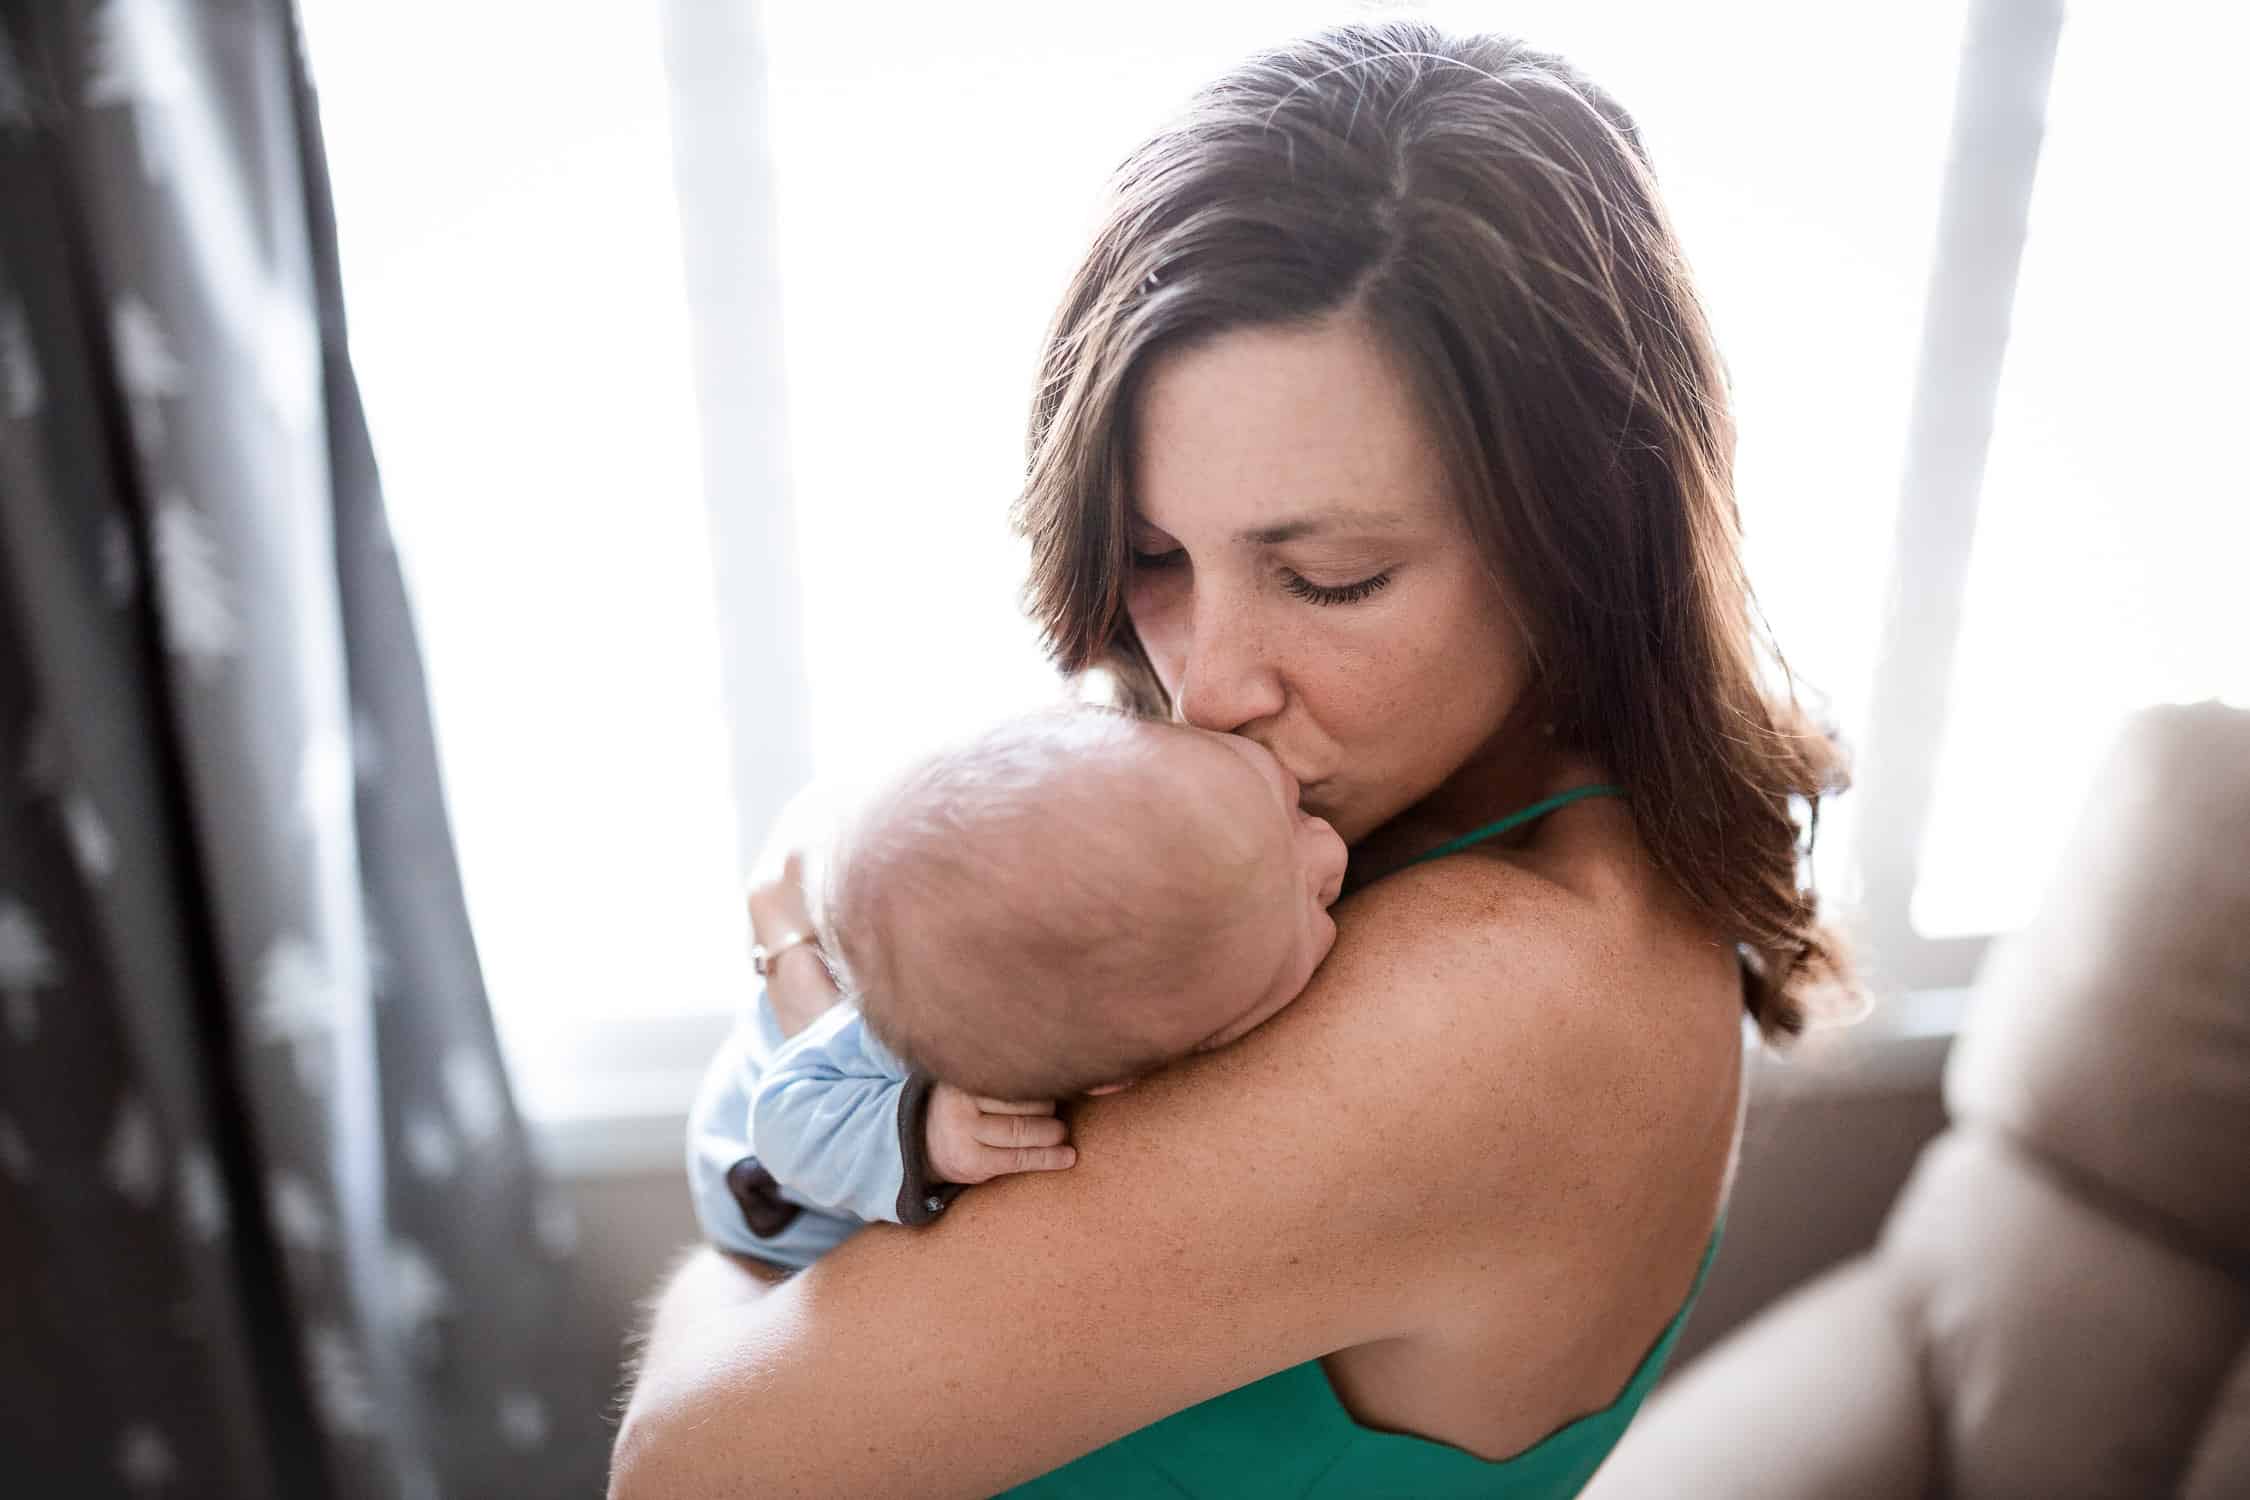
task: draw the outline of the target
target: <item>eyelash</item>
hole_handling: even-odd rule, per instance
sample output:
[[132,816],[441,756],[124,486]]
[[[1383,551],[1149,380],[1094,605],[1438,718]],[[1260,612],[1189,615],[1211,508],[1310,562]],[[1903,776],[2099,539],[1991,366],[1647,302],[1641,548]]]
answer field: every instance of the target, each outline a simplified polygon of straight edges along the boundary
[[[1360,602],[1387,586],[1392,576],[1388,570],[1351,584],[1338,587],[1329,587],[1315,584],[1285,569],[1284,589],[1293,596],[1323,606],[1345,605]],[[1159,571],[1177,566],[1184,557],[1184,550],[1177,549],[1162,554],[1131,553],[1132,563],[1136,569]]]
[[1288,574],[1284,584],[1285,590],[1295,596],[1320,605],[1342,605],[1360,602],[1385,587],[1392,576],[1386,571],[1349,585],[1333,588],[1316,585],[1293,573]]

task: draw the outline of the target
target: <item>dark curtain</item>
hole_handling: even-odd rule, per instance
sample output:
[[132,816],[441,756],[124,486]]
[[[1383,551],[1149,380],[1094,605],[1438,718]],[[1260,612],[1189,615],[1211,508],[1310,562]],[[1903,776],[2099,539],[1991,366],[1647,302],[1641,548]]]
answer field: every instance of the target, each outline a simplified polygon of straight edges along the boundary
[[614,1352],[573,1313],[569,1209],[536,1170],[500,1064],[441,799],[421,668],[345,345],[328,182],[296,25],[285,0],[0,0],[0,1491],[23,1495],[540,1497],[600,1492]]

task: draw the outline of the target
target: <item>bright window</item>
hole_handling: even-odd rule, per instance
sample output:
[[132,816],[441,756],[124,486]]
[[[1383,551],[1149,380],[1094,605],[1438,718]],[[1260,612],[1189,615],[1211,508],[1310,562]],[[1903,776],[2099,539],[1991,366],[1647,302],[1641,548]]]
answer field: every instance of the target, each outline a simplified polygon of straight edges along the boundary
[[[1965,597],[1965,616],[1912,918],[1925,936],[2008,931],[2028,918],[2122,718],[2142,704],[2217,698],[2250,708],[2250,617],[2243,570],[2250,553],[2250,494],[2237,439],[2250,398],[2240,353],[2250,342],[2250,291],[2240,270],[2250,217],[2241,204],[2235,71],[2250,31],[2239,9],[2174,2],[2073,6],[2063,28]],[[2162,58],[2162,67],[2118,67],[2122,57]]]
[[488,988],[526,1107],[547,1114],[579,1083],[547,1055],[575,1024],[593,1016],[726,1008],[739,996],[742,961],[724,714],[660,40],[655,6],[514,6],[442,0],[306,0],[304,12],[335,190],[352,346],[428,666],[451,818]]

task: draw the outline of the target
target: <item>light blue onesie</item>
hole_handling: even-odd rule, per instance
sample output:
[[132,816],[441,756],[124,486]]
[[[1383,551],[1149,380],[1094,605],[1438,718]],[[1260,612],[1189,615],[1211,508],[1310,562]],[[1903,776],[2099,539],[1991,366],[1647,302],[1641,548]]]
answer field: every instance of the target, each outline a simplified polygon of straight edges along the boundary
[[688,1123],[688,1172],[697,1216],[708,1239],[724,1248],[801,1269],[871,1220],[921,1225],[937,1216],[960,1188],[929,1180],[924,1144],[930,1079],[911,1070],[866,1029],[856,1008],[841,1001],[795,1036],[784,1038],[763,985],[707,1069]]

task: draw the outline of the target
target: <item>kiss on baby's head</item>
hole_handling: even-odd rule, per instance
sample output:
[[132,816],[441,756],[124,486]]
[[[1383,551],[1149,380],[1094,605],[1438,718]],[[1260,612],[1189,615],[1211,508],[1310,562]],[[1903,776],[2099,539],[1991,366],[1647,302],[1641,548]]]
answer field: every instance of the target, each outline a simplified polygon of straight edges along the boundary
[[972,1093],[1007,1099],[1058,1098],[1138,1076],[1235,1026],[1244,1031],[1293,997],[1334,938],[1325,910],[1342,879],[1343,849],[1331,829],[1297,810],[1285,776],[1261,748],[1227,735],[1080,706],[1020,716],[911,764],[848,816],[821,883],[829,960],[873,1033],[908,1063]]

